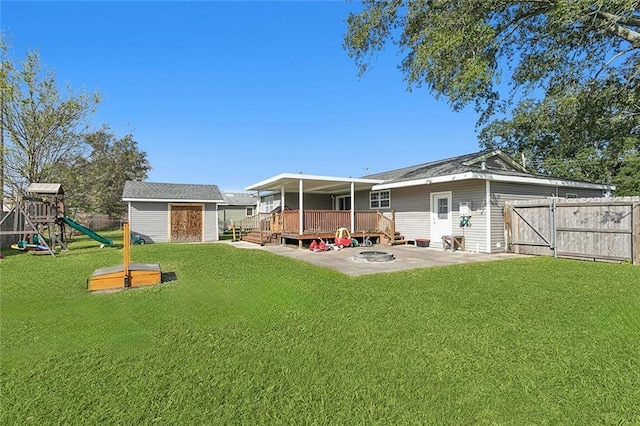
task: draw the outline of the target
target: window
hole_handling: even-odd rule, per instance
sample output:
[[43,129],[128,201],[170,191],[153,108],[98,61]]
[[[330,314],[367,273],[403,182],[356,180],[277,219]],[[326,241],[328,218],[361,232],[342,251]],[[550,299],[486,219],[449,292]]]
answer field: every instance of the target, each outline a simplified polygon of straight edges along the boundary
[[349,196],[340,196],[336,198],[336,202],[335,209],[343,211],[347,210],[351,210],[351,197]]
[[261,210],[266,213],[271,213],[274,207],[273,208],[274,202],[274,197],[272,196],[266,196],[264,200],[264,208]]
[[253,207],[247,207],[246,210],[246,216],[248,216],[249,217],[254,215],[254,211]]
[[390,208],[390,190],[384,191],[370,192],[370,209],[386,208]]
[[438,198],[438,219],[448,219],[449,209],[448,203],[448,199],[446,198]]

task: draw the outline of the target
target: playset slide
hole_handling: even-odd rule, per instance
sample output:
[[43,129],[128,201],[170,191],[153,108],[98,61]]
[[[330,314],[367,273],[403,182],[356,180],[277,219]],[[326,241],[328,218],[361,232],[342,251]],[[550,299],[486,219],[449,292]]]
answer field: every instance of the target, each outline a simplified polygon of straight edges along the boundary
[[63,217],[64,222],[71,227],[97,241],[106,245],[113,246],[113,240],[103,237],[91,230],[76,222],[68,217]]

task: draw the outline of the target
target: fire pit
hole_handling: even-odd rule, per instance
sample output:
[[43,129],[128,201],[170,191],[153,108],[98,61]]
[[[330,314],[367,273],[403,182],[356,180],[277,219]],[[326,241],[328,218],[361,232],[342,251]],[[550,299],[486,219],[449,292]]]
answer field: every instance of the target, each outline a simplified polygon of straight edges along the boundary
[[379,262],[386,262],[394,260],[394,254],[390,253],[378,251],[363,251],[358,253],[354,256],[354,260],[358,261]]

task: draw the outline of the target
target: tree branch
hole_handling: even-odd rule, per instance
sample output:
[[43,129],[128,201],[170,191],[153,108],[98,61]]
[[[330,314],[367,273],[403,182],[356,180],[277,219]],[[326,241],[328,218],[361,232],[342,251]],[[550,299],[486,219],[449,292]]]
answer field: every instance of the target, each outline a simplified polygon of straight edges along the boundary
[[607,12],[598,11],[595,18],[606,24],[604,30],[611,34],[629,42],[635,48],[640,48],[640,33],[631,29],[618,24],[618,22],[624,22],[624,18]]

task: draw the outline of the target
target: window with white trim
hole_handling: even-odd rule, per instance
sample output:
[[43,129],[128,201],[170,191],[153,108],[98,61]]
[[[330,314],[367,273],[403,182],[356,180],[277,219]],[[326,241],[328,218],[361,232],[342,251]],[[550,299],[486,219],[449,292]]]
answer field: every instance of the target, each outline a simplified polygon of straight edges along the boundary
[[390,208],[390,193],[389,189],[384,191],[370,192],[370,209],[375,209]]
[[252,207],[246,207],[246,216],[249,217],[254,215],[254,208]]
[[264,206],[262,210],[265,213],[271,213],[274,207],[274,197],[272,196],[266,196],[264,200]]

